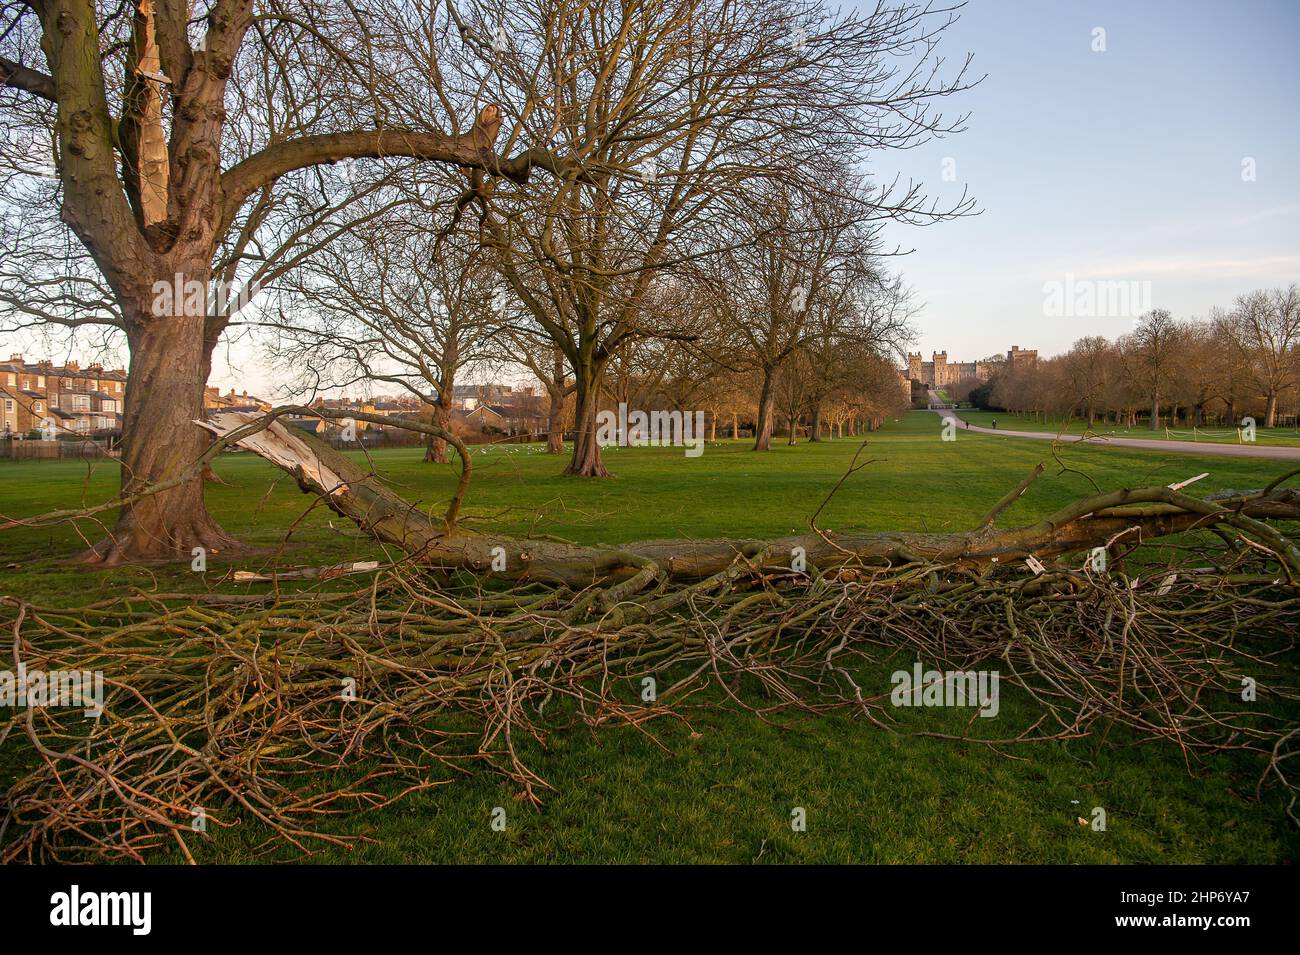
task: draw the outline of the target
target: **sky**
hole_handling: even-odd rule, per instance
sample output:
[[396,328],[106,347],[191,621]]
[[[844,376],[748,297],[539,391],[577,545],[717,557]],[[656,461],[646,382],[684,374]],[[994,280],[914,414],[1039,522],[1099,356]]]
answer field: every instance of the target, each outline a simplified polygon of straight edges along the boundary
[[[978,216],[922,227],[890,223],[885,230],[886,245],[908,253],[890,260],[915,292],[917,348],[928,361],[933,351],[946,350],[950,361],[978,360],[1016,345],[1055,355],[1086,334],[1116,336],[1130,330],[1138,309],[1164,307],[1180,318],[1197,317],[1247,291],[1300,281],[1300,102],[1295,53],[1300,36],[1300,0],[970,0],[939,46],[953,69],[971,52],[981,84],[942,103],[946,113],[970,113],[966,131],[909,151],[875,154],[868,165],[878,180],[915,178],[942,203],[967,189],[981,211]],[[244,342],[218,348],[211,383],[276,399],[283,377]],[[1071,282],[1071,293],[1094,282],[1135,282],[1128,308],[1049,308],[1047,283]]]
[[[1178,318],[1198,317],[1252,289],[1300,282],[1300,102],[1295,53],[1300,34],[1300,2],[1160,0],[972,0],[941,42],[941,51],[954,65],[973,52],[975,75],[988,74],[977,88],[945,101],[957,112],[970,112],[967,131],[905,153],[881,156],[870,165],[878,178],[898,173],[924,182],[930,195],[953,198],[966,186],[982,211],[980,216],[921,228],[889,224],[886,240],[912,253],[892,261],[925,306],[916,319],[921,353],[946,350],[950,360],[975,360],[1017,345],[1054,355],[1085,334],[1113,337],[1132,329],[1134,308],[1087,308],[1076,297],[1083,282],[1136,282],[1129,303],[1168,309]],[[1075,308],[1051,309],[1045,282],[1063,291],[1072,274]],[[1098,27],[1105,31],[1103,52],[1093,51]],[[942,180],[947,158],[956,180]]]

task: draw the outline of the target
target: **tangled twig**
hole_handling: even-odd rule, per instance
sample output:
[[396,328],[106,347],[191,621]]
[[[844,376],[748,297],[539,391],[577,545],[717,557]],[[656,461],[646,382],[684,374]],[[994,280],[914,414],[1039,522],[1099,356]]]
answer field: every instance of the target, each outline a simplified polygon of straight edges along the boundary
[[[382,568],[363,589],[179,602],[135,595],[69,611],[4,598],[6,656],[29,671],[102,670],[107,690],[102,717],[86,721],[80,710],[51,707],[19,709],[2,732],[27,739],[39,763],[9,789],[0,843],[3,860],[79,858],[88,852],[138,860],[169,843],[187,844],[197,811],[214,827],[257,820],[273,840],[309,851],[313,839],[345,845],[351,838],[320,832],[321,818],[361,807],[379,807],[482,766],[501,772],[535,803],[548,785],[524,757],[523,745],[570,723],[630,725],[647,734],[658,719],[688,719],[686,703],[707,686],[766,720],[782,713],[842,711],[891,727],[890,689],[871,673],[883,647],[944,668],[996,667],[1040,708],[1041,716],[1024,731],[1000,738],[970,729],[961,738],[999,747],[1127,729],[1134,738],[1176,744],[1190,766],[1208,754],[1239,750],[1260,760],[1260,785],[1279,784],[1297,793],[1289,762],[1298,732],[1286,709],[1298,696],[1286,683],[1300,617],[1300,593],[1282,571],[1291,555],[1270,550],[1255,533],[1254,547],[1197,552],[1195,561],[1139,578],[1053,564],[1036,577],[1006,566],[978,571],[951,563],[839,564],[832,573],[797,573],[770,565],[775,553],[754,554],[703,580],[684,585],[647,559],[620,584],[576,590],[517,585],[493,591],[469,576],[450,579],[410,565]],[[666,687],[651,700],[638,695],[647,676]],[[1242,699],[1244,677],[1257,681],[1258,705]]]

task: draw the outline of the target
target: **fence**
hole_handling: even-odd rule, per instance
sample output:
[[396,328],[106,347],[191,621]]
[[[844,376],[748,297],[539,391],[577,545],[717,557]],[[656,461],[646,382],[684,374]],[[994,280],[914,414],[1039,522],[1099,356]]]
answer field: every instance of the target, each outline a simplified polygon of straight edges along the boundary
[[79,440],[55,440],[51,441],[7,438],[0,437],[0,459],[21,460],[79,460],[117,457],[118,453],[115,447],[111,447],[109,441]]

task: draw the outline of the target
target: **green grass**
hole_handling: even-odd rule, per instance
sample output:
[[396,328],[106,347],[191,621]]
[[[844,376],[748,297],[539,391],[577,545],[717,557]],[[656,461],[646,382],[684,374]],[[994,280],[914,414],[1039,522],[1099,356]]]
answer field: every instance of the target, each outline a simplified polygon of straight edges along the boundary
[[[1045,420],[1033,416],[965,409],[959,409],[958,416],[976,426],[989,427],[997,421],[999,429],[1040,433],[1082,435],[1088,432],[1086,419],[1050,416]],[[1235,430],[1227,425],[1218,425],[1193,431],[1190,426],[1180,426],[1169,433],[1163,428],[1153,432],[1149,427],[1141,426],[1130,429],[1099,421],[1092,427],[1092,433],[1105,436],[1151,440],[1167,440],[1238,444]],[[1289,446],[1300,446],[1300,431],[1295,428],[1283,428],[1267,429],[1257,426],[1256,443],[1264,445]]]
[[[555,787],[539,811],[525,807],[512,787],[485,771],[412,797],[389,809],[339,817],[329,827],[376,840],[350,851],[327,849],[320,861],[413,862],[749,862],[1277,862],[1296,857],[1300,842],[1274,794],[1255,803],[1253,766],[1219,757],[1188,772],[1176,750],[1127,746],[1122,736],[1021,749],[1016,760],[980,747],[890,733],[844,716],[804,717],[778,727],[731,708],[702,708],[685,724],[656,726],[662,747],[635,730],[552,732],[544,750],[533,743],[530,765]],[[614,481],[561,478],[562,461],[516,445],[477,453],[467,511],[482,531],[514,534],[546,533],[589,544],[663,537],[762,537],[800,531],[849,464],[860,441],[843,439],[753,454],[744,442],[712,444],[698,460],[666,447],[607,451]],[[248,543],[272,550],[295,525],[281,552],[230,560],[215,554],[203,576],[182,565],[94,570],[67,562],[82,540],[72,527],[0,531],[1,590],[39,602],[80,603],[130,587],[161,590],[250,589],[219,581],[228,570],[303,566],[376,556],[379,549],[344,520],[315,505],[280,472],[249,454],[224,457],[216,468],[228,485],[209,488],[209,506],[226,528]],[[1040,460],[1049,470],[1001,523],[1032,521],[1093,488],[1085,476],[1059,472],[1043,443],[965,433],[943,443],[937,416],[919,411],[867,439],[869,466],[849,480],[822,514],[821,527],[950,531],[970,527]],[[1257,487],[1284,470],[1278,463],[1080,446],[1061,455],[1103,487],[1171,481],[1209,470],[1197,490]],[[116,485],[116,466],[0,462],[0,516],[14,517],[104,500]],[[414,448],[376,454],[376,469],[408,498],[438,508],[454,483],[454,468],[425,465]],[[254,861],[263,832],[246,821],[196,846],[201,861]],[[970,713],[928,709],[900,711],[903,728],[957,733]],[[999,736],[1033,719],[1031,703],[1004,685]],[[1096,805],[1107,809],[1108,832],[1095,832],[1076,823]],[[808,832],[792,832],[789,813],[797,805],[807,810]],[[11,736],[0,770],[11,774],[20,757]],[[506,832],[488,826],[494,805],[508,811]],[[877,680],[912,662],[880,659]]]
[[[747,441],[713,443],[695,460],[672,448],[606,449],[606,460],[616,479],[596,481],[562,477],[563,462],[533,446],[513,445],[477,449],[465,514],[477,530],[516,535],[549,534],[582,543],[618,543],[651,538],[764,537],[800,532],[848,466],[860,441],[849,438],[787,447],[780,438],[766,455],[751,452]],[[0,565],[6,570],[5,589],[37,601],[57,602],[121,588],[202,589],[216,585],[226,571],[306,566],[380,556],[376,545],[352,525],[299,491],[288,475],[249,453],[224,456],[215,467],[224,482],[207,488],[208,507],[228,530],[266,554],[232,560],[210,554],[207,575],[192,574],[186,564],[91,571],[66,559],[103,533],[100,524],[0,531]],[[1027,523],[1092,490],[1088,477],[1073,473],[1057,475],[1049,449],[1039,442],[958,432],[956,442],[941,441],[941,420],[930,412],[914,412],[868,439],[863,458],[872,462],[843,486],[823,512],[818,524],[833,529],[955,531],[969,528],[1041,460],[1049,471],[999,523]],[[1199,491],[1260,486],[1286,468],[1275,462],[1097,447],[1064,448],[1061,460],[1085,472],[1102,487],[1171,482],[1208,470]],[[111,497],[119,480],[116,462],[0,462],[0,516],[11,518],[97,503]],[[374,452],[376,470],[407,498],[440,511],[455,483],[457,465],[425,465],[417,448]],[[111,527],[111,512],[101,517]]]

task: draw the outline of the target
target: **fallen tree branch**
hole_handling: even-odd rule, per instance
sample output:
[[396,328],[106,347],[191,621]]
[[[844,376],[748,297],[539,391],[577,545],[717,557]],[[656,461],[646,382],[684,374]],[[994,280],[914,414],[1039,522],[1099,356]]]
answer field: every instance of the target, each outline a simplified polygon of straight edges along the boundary
[[[413,565],[381,568],[363,588],[248,598],[237,605],[219,595],[188,595],[172,604],[143,593],[82,608],[43,607],[0,597],[0,653],[28,671],[99,671],[106,686],[102,717],[88,722],[77,708],[35,707],[13,710],[0,736],[28,744],[40,762],[8,788],[0,831],[0,861],[84,860],[87,856],[143,860],[178,843],[192,859],[197,811],[211,830],[253,822],[267,843],[309,853],[314,843],[349,845],[358,837],[320,830],[327,816],[383,807],[410,793],[445,784],[475,767],[492,768],[512,781],[521,797],[537,803],[549,785],[523,755],[522,742],[574,725],[626,724],[648,734],[655,720],[689,720],[688,703],[727,701],[768,720],[779,714],[840,712],[888,729],[898,726],[886,661],[950,670],[995,669],[1040,709],[1038,719],[973,720],[960,737],[914,722],[912,731],[999,747],[1083,738],[1096,731],[1174,745],[1192,767],[1213,754],[1244,753],[1259,766],[1259,787],[1281,784],[1287,813],[1295,804],[1294,639],[1300,624],[1300,595],[1277,581],[1277,555],[1261,547],[1206,556],[1222,565],[1166,568],[1147,581],[1062,567],[989,579],[972,570],[930,563],[884,568],[846,562],[832,575],[770,577],[758,569],[776,555],[763,552],[691,584],[672,583],[653,561],[609,588],[484,590],[476,577],[444,581]],[[1259,705],[1242,693],[1244,676],[1258,682]],[[653,701],[639,695],[647,677],[663,687]]]
[[[773,567],[788,569],[796,548],[801,548],[809,563],[825,571],[849,561],[894,565],[928,561],[986,569],[1031,557],[1047,558],[1103,546],[1121,534],[1131,534],[1141,541],[1227,525],[1279,552],[1288,581],[1300,580],[1300,551],[1262,521],[1300,518],[1300,492],[1275,486],[1267,491],[1252,491],[1210,501],[1162,487],[1125,489],[1089,496],[1032,525],[999,530],[987,519],[973,531],[946,534],[897,532],[833,534],[821,531],[769,540],[656,540],[613,546],[581,547],[548,541],[475,534],[427,516],[343,454],[308,433],[295,433],[274,421],[254,445],[238,442],[293,474],[304,491],[321,495],[330,507],[376,537],[433,566],[468,570],[509,579],[582,587],[624,580],[638,573],[646,561],[654,562],[669,580],[701,580],[724,571],[739,558],[751,560],[764,553],[775,555]],[[203,425],[220,436],[249,425],[247,414],[216,413]],[[1023,493],[1036,473],[1000,502],[989,516],[994,517]],[[448,514],[453,513],[469,480],[467,467]]]

